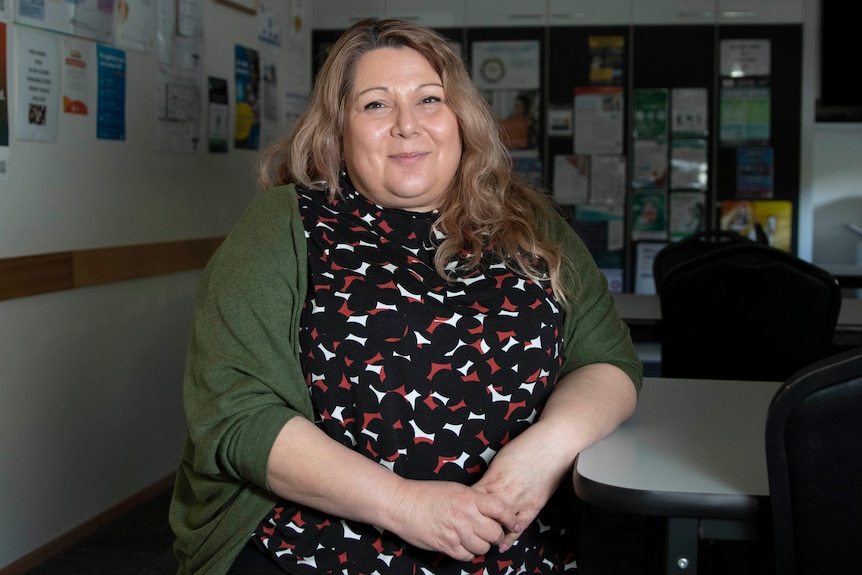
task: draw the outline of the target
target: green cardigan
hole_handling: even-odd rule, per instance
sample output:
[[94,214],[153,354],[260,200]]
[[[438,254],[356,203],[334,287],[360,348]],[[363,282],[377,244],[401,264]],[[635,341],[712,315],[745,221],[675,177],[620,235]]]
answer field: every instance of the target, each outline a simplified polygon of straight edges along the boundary
[[[269,450],[286,422],[296,415],[313,419],[312,405],[299,360],[299,323],[308,285],[307,248],[294,185],[264,191],[249,207],[204,269],[197,296],[185,370],[183,394],[187,423],[187,431],[168,518],[176,536],[174,547],[180,565],[178,574],[225,574],[261,519],[270,511],[278,497],[268,490],[266,474]],[[554,213],[543,220],[548,232],[575,262],[581,289],[573,313],[567,314],[564,325],[565,356],[562,374],[589,363],[609,362],[626,371],[639,392],[642,380],[641,365],[624,322],[618,316],[605,279],[589,252],[566,221]]]

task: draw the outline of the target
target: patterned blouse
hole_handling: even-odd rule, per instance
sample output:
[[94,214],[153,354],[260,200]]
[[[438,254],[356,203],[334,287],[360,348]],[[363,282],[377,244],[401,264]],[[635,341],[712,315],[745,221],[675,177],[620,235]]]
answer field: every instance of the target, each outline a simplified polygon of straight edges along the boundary
[[[336,204],[328,204],[322,192],[297,187],[309,253],[311,285],[301,321],[301,359],[318,424],[329,436],[404,477],[453,481],[469,485],[479,480],[497,451],[536,420],[556,381],[561,365],[563,313],[548,286],[519,276],[486,256],[484,269],[462,274],[447,282],[434,270],[431,234],[435,215],[381,207],[368,201],[346,183]],[[575,573],[572,532],[567,524],[571,510],[549,505],[504,554],[495,549],[467,563],[411,546],[391,532],[283,500],[261,522],[253,537],[289,573],[376,574],[447,574]]]

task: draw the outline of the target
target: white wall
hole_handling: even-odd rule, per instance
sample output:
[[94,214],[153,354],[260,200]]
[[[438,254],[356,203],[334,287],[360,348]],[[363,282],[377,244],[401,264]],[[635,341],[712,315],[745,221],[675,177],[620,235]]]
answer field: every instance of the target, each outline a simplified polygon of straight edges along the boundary
[[[184,429],[181,389],[184,354],[199,271],[194,271],[0,302],[0,569],[57,538],[175,471],[178,462]],[[61,117],[55,144],[17,141],[11,125],[9,178],[0,182],[0,258],[82,249],[225,235],[255,193],[252,176],[253,151],[232,149],[228,154],[170,154],[155,151],[154,109],[157,65],[155,55],[127,50],[127,130],[125,142],[95,139],[95,112],[86,117]],[[228,79],[230,102],[234,100],[234,44],[257,48],[257,18],[212,0],[202,0],[204,21],[204,74]],[[290,59],[285,42],[281,59],[279,93],[310,84],[310,59]],[[14,75],[16,25],[7,22],[7,50],[10,123],[14,123],[16,85]],[[303,23],[310,26],[310,2],[276,0],[285,32],[294,22],[290,7],[298,7]],[[91,65],[89,94],[95,102],[95,66]],[[310,51],[310,28],[304,41]]]
[[857,244],[862,243],[862,238],[847,229],[846,224],[852,223],[862,227],[862,123],[850,124],[818,124],[814,131],[812,164],[813,168],[812,205],[813,231],[813,262],[818,263],[862,263],[862,247],[857,256]]
[[803,55],[803,92],[801,188],[799,206],[800,235],[799,256],[819,264],[839,263],[843,264],[858,263],[856,245],[862,239],[847,229],[846,224],[851,223],[862,226],[862,123],[814,123],[819,75],[817,66],[819,34],[819,0],[806,0]]

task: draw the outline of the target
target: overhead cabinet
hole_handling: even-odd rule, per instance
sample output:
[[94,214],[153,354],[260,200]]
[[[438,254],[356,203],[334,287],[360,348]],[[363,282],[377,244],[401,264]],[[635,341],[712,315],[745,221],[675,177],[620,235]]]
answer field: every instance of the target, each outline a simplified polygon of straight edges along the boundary
[[631,2],[627,0],[548,0],[548,22],[550,26],[581,26],[604,25],[628,25],[631,20]]
[[467,27],[542,27],[548,24],[547,11],[547,0],[469,0],[465,2]]

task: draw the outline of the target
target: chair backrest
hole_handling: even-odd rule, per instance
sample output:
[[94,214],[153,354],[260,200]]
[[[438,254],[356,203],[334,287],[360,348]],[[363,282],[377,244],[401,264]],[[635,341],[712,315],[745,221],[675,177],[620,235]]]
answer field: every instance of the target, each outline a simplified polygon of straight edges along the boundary
[[653,261],[653,276],[657,291],[667,271],[677,264],[691,259],[714,249],[737,243],[755,243],[751,240],[735,231],[715,229],[695,233],[686,237],[679,241],[667,244],[655,254]]
[[832,353],[833,339],[841,304],[841,289],[833,276],[824,270],[780,249],[752,242],[726,245],[676,265],[667,271],[658,291],[661,310],[661,376],[725,379],[782,381],[801,368]]
[[791,376],[776,393],[769,407],[766,426],[765,442],[777,575],[846,575],[862,572],[859,555],[862,538],[862,347],[840,353],[815,363]]

